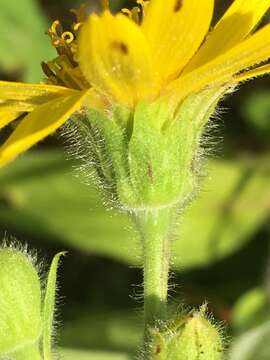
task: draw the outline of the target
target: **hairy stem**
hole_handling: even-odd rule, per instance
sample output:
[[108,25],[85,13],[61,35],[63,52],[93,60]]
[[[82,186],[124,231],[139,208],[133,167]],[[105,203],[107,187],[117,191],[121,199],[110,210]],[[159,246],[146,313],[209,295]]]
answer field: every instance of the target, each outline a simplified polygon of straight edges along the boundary
[[167,304],[168,284],[170,253],[170,237],[173,215],[173,209],[168,207],[169,208],[163,208],[151,210],[146,210],[136,214],[136,222],[141,235],[143,247],[144,265],[144,314],[145,328],[146,334],[150,326],[151,327],[161,321],[166,320],[167,314]]

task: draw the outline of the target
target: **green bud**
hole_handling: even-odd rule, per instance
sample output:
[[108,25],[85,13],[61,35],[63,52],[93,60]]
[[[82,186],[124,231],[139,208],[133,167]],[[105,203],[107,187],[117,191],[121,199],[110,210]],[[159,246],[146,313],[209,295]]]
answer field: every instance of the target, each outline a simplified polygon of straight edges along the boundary
[[175,360],[220,360],[222,355],[222,344],[220,336],[218,331],[215,326],[212,325],[209,320],[203,317],[199,313],[195,313],[193,317],[188,320],[179,339],[176,339],[172,345],[172,349],[174,349],[174,344],[176,347],[176,355]]
[[222,360],[222,341],[218,329],[204,316],[204,311],[203,311],[193,313],[193,315],[179,318],[169,324],[165,331],[153,330],[152,334],[151,359],[156,360]]
[[[205,125],[215,110],[216,105],[221,95],[221,91],[207,90],[188,97],[176,111],[172,110],[167,99],[162,98],[152,103],[141,102],[132,110],[116,107],[110,115],[91,110],[86,114],[81,114],[79,121],[76,117],[73,122],[74,129],[70,133],[71,143],[71,152],[77,151],[77,157],[85,161],[84,172],[91,163],[91,171],[100,186],[107,194],[110,199],[120,207],[131,210],[178,205],[183,205],[193,192],[196,186],[196,161],[199,157],[200,151],[200,144]],[[76,145],[76,149],[72,149],[72,145]],[[77,143],[73,141],[77,138]]]
[[12,248],[4,248],[0,250],[0,356],[9,354],[20,348],[27,347],[31,344],[37,343],[41,335],[42,330],[41,311],[41,292],[38,274],[29,256],[24,253]]
[[57,271],[60,257],[63,253],[57,254],[53,260],[48,274],[44,296],[42,298],[41,286],[39,276],[31,258],[25,251],[21,251],[11,247],[5,247],[0,250],[0,358],[4,357],[10,360],[52,360],[52,349],[53,320],[55,307],[55,298]]

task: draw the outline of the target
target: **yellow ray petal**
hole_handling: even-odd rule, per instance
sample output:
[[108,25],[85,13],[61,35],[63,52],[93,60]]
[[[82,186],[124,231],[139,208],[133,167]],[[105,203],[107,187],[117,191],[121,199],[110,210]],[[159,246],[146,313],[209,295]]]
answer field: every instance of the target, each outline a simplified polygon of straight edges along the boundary
[[31,104],[26,102],[10,100],[1,101],[0,99],[0,110],[2,111],[20,112],[31,112],[36,107],[40,105],[31,103],[33,104]]
[[186,73],[202,65],[225,52],[243,40],[256,26],[269,8],[270,6],[270,0],[235,0],[210,34],[205,42],[185,70]]
[[17,112],[9,108],[1,108],[0,106],[0,130],[17,118],[20,114],[20,112]]
[[240,74],[235,76],[234,79],[238,82],[244,81],[250,79],[268,74],[270,73],[270,64],[266,64],[268,65],[261,66],[246,72]]
[[85,92],[80,92],[76,94],[52,100],[38,107],[23,119],[9,138],[0,148],[0,167],[13,160],[16,156],[30,148],[30,147],[58,129],[73,113],[80,109],[84,100],[88,95],[87,91]]
[[0,81],[0,100],[18,101],[22,103],[26,103],[30,104],[34,106],[39,105],[56,98],[62,96],[66,96],[75,94],[79,91],[59,86],[44,84],[31,84],[14,82]]
[[139,26],[127,17],[121,14],[113,16],[106,10],[100,17],[96,15],[91,15],[83,27],[79,41],[79,62],[85,76],[90,83],[101,92],[110,96],[115,100],[131,107],[137,101],[142,98],[150,96],[156,91],[153,78],[153,68],[151,63],[150,52],[145,38]]
[[232,82],[232,76],[245,69],[260,63],[270,58],[270,23],[249,38],[223,55],[221,55],[212,61],[179,78],[168,86],[167,90],[171,92],[175,92],[175,95],[180,99],[185,97],[192,92],[196,92],[209,85],[226,83],[227,81]]
[[142,26],[144,32],[150,44],[157,69],[160,75],[166,81],[169,76],[181,71],[197,50],[202,42],[209,28],[213,14],[214,0],[203,0],[199,1],[195,0],[151,0],[146,13]]

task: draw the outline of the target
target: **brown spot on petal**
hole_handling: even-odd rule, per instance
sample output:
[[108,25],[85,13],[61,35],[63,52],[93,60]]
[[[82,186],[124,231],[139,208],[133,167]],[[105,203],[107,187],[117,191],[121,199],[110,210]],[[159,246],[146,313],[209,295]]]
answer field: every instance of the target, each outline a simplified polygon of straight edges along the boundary
[[127,44],[123,43],[125,42],[120,42],[116,41],[112,43],[112,46],[113,48],[118,50],[121,51],[122,54],[127,55],[128,55],[129,51]]
[[174,12],[179,12],[181,9],[183,4],[183,0],[176,0],[174,8]]

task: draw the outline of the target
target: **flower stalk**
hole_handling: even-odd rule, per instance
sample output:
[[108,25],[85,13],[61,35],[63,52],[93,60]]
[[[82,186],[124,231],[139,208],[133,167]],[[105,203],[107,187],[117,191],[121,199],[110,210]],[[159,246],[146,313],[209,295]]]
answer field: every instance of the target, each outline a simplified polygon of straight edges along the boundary
[[145,331],[146,333],[148,328],[159,322],[166,321],[167,315],[167,304],[168,284],[169,274],[170,252],[170,238],[172,221],[173,217],[174,209],[170,207],[164,207],[164,208],[149,210],[140,212],[135,215],[136,224],[141,236],[143,249],[144,290],[144,309]]

